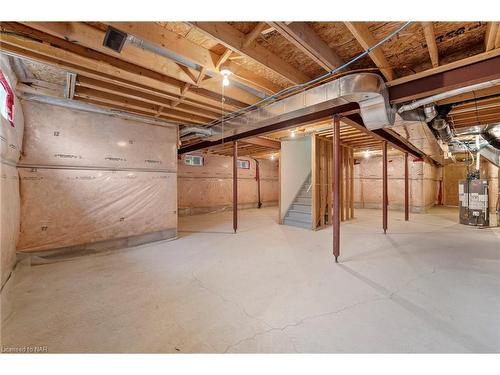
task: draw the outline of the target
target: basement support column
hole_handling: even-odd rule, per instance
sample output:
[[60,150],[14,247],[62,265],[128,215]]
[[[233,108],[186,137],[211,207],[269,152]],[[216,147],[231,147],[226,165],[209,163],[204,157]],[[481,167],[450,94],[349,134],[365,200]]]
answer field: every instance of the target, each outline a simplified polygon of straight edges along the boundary
[[405,204],[405,221],[409,221],[409,179],[408,158],[408,154],[406,151],[404,158],[405,179]]
[[237,152],[238,142],[234,140],[233,145],[233,229],[235,234],[237,230],[237,209],[238,203],[237,184],[238,180],[237,167],[238,154]]
[[383,141],[383,177],[382,175],[383,181],[383,227],[384,233],[385,235],[388,227],[388,187],[387,164],[388,160],[387,155],[387,141]]
[[340,253],[340,182],[341,155],[340,134],[340,118],[336,114],[333,119],[333,151],[332,196],[332,210],[333,208],[332,217],[333,239],[333,255],[337,264]]

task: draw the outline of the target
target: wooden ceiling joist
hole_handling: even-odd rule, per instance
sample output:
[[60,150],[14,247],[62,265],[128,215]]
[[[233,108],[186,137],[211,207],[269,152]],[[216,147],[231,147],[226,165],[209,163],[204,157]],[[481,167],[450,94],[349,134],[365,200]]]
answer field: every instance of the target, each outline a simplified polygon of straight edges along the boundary
[[179,35],[166,29],[158,24],[150,22],[112,22],[108,24],[127,33],[148,41],[174,53],[204,68],[209,71],[218,71],[222,62],[233,74],[232,78],[255,88],[269,94],[279,91],[281,87],[270,81],[239,65],[227,60],[232,51],[230,49],[227,56],[219,55],[182,37]]
[[434,68],[439,66],[439,56],[434,29],[432,22],[422,22],[422,25],[426,42],[432,65]]
[[306,22],[295,22],[291,23],[281,22],[269,22],[269,24],[290,42],[307,55],[327,71],[330,71],[343,64],[343,61],[338,56],[315,32]]
[[[105,34],[103,31],[81,22],[28,22],[23,24],[31,28],[65,40],[70,40],[72,43],[86,47],[101,53],[130,63],[189,84],[197,85],[197,79],[199,72],[190,68],[180,65],[174,61],[133,45],[127,45],[118,53],[104,46],[103,42]],[[247,104],[253,104],[260,99],[252,94],[235,86],[226,87],[225,94],[227,96]],[[217,93],[221,93],[221,83],[213,80],[205,81],[198,86]],[[106,62],[106,58],[100,57]]]
[[[354,37],[363,48],[365,51],[377,43],[367,26],[365,22],[344,22],[345,25],[349,30]],[[387,80],[390,81],[394,79],[394,73],[382,51],[379,47],[368,54]]]
[[260,146],[271,149],[278,150],[281,148],[281,143],[278,141],[261,137],[251,137],[253,138],[248,138],[241,140],[241,142],[253,145]]
[[487,26],[487,27],[485,35],[485,50],[486,52],[497,48],[500,48],[500,22],[489,22]]
[[[144,89],[152,89],[179,97],[182,83],[170,77],[159,74],[118,59],[110,57],[103,60],[101,53],[73,44],[69,42],[32,29],[28,30],[20,24],[23,32],[36,39],[2,33],[0,41],[3,51],[22,57],[57,67],[70,72],[90,77],[127,85],[131,83]],[[216,107],[220,107],[220,94],[214,93],[207,90],[200,90],[196,93],[188,93],[186,97]],[[226,105],[235,109],[247,106],[243,103],[227,97]],[[8,23],[1,23],[0,30],[5,31],[17,30],[19,26]]]
[[235,52],[246,56],[252,59],[283,77],[293,83],[302,83],[311,79],[299,70],[284,61],[279,57],[254,41],[244,48],[245,41],[248,36],[227,23],[223,22],[190,22],[193,26],[221,43]]

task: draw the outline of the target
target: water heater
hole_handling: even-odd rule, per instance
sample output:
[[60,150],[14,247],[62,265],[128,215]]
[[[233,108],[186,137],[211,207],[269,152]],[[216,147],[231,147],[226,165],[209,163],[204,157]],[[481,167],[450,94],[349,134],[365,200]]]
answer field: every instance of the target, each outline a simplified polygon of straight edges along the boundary
[[460,222],[462,224],[476,226],[489,226],[488,193],[488,181],[483,179],[468,179],[459,181]]

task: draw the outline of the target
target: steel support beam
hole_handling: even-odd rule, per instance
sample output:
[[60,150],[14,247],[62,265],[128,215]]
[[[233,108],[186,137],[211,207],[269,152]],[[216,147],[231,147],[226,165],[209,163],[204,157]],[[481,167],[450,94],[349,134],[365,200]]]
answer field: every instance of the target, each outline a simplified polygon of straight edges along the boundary
[[[389,86],[389,97],[391,103],[400,103],[418,99],[458,88],[467,86],[500,78],[500,56],[496,56],[489,59],[476,62],[445,71],[439,71],[434,74],[426,76],[406,82],[396,84]],[[398,79],[393,82],[397,83]]]
[[306,115],[289,120],[285,120],[274,124],[233,135],[216,141],[205,141],[192,145],[180,148],[177,154],[181,154],[218,145],[224,142],[231,142],[237,140],[243,140],[246,138],[253,137],[280,130],[294,127],[298,125],[328,118],[336,114],[345,114],[343,113],[359,110],[359,105],[356,103],[348,103],[334,108],[306,114]]
[[388,187],[387,164],[388,160],[387,153],[387,141],[384,141],[382,146],[383,154],[383,177],[382,175],[383,185],[383,226],[384,234],[386,234],[388,226]]
[[340,118],[336,114],[333,119],[333,162],[332,185],[332,207],[333,211],[332,213],[333,243],[333,255],[337,264],[340,253],[340,180],[341,158],[340,128]]
[[408,157],[408,153],[405,153],[404,156],[405,179],[405,221],[409,221],[409,178]]
[[237,231],[237,221],[238,217],[237,216],[238,196],[237,192],[238,182],[237,163],[238,157],[238,150],[237,152],[238,142],[234,140],[233,145],[233,230],[235,234]]

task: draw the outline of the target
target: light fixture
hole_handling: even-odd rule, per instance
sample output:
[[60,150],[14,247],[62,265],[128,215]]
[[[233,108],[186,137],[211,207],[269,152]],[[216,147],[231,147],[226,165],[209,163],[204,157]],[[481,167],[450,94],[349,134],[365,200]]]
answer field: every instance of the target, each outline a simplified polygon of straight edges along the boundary
[[291,136],[292,138],[295,137],[296,133],[295,135],[296,131],[295,130],[291,130]]
[[270,160],[274,160],[275,157],[273,153],[272,155],[271,153]]
[[228,86],[230,84],[229,77],[232,73],[230,70],[226,69],[222,69],[220,72],[223,77],[222,84],[223,82],[223,86]]
[[370,153],[369,150],[365,150],[367,151],[364,151],[364,158],[366,159],[370,157]]

